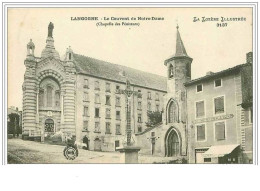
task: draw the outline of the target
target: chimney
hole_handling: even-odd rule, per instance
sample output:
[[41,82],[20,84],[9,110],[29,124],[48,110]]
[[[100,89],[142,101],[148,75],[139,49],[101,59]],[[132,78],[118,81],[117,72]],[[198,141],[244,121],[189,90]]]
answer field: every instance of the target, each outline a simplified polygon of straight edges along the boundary
[[214,74],[214,72],[210,71],[209,70],[206,74],[206,76],[208,76]]
[[252,65],[253,59],[253,53],[252,52],[248,52],[246,55],[246,61],[247,63],[251,63]]

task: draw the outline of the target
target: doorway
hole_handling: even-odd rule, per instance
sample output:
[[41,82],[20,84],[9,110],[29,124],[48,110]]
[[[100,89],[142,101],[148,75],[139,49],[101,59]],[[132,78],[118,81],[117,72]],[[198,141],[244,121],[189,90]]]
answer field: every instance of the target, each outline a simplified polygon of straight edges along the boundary
[[89,150],[89,141],[86,135],[85,137],[84,135],[83,142],[84,143],[87,145],[83,147],[83,149],[88,150]]
[[94,151],[101,151],[101,140],[98,138],[97,137],[94,141]]
[[116,152],[116,148],[119,147],[120,144],[118,139],[117,141],[116,139],[115,144],[115,150]]
[[166,135],[166,156],[168,157],[179,156],[180,154],[180,142],[179,137],[177,133],[174,129],[173,127]]
[[46,119],[45,122],[45,132],[54,132],[54,123],[53,119]]

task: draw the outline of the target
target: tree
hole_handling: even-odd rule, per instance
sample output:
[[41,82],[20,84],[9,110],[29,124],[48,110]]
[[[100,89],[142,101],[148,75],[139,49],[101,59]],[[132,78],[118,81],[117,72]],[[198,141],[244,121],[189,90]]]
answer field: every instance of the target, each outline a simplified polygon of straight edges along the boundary
[[162,112],[158,111],[148,111],[147,114],[148,118],[148,122],[145,124],[148,126],[153,126],[161,122],[162,122]]
[[20,131],[19,124],[19,119],[20,119],[19,115],[15,113],[12,113],[8,115],[9,119],[8,126],[8,134],[13,134],[13,136],[14,138],[16,133],[18,137]]

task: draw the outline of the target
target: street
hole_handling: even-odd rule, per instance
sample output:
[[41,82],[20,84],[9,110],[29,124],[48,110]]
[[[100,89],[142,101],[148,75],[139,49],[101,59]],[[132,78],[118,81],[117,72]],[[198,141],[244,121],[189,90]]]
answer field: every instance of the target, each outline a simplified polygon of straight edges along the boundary
[[[26,141],[16,138],[8,139],[7,149],[8,151],[8,164],[82,164],[93,163],[91,164],[99,163],[97,164],[104,163],[102,164],[112,163],[116,164],[120,163],[120,152],[103,152],[91,151],[79,149],[79,156],[74,160],[67,160],[63,154],[64,146],[56,145],[51,145],[49,144],[30,141]],[[143,155],[139,154],[139,163],[145,163],[149,164],[154,163],[171,163],[172,158],[168,157],[159,157]]]

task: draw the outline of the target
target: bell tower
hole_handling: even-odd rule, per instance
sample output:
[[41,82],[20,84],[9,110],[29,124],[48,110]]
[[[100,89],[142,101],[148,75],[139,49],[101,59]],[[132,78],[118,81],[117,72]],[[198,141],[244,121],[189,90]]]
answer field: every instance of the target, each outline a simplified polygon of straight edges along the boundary
[[186,95],[185,90],[184,83],[191,80],[191,65],[193,58],[189,57],[187,53],[180,35],[179,28],[178,24],[177,26],[176,45],[176,50],[175,54],[170,57],[171,58],[166,59],[164,63],[167,68],[167,95],[165,98],[165,107],[166,115],[165,120],[166,123],[170,123],[172,120],[169,116],[170,109],[169,108],[171,104],[173,101],[176,108],[176,114],[175,119],[176,117],[176,122],[185,124],[186,118]]
[[191,79],[191,64],[193,59],[189,57],[187,53],[180,35],[179,28],[178,24],[177,26],[176,47],[176,51],[174,55],[169,58],[164,62],[165,66],[167,66],[167,78],[168,76],[167,85],[167,92],[173,95],[177,94],[180,91],[185,91],[184,86],[183,84]]

